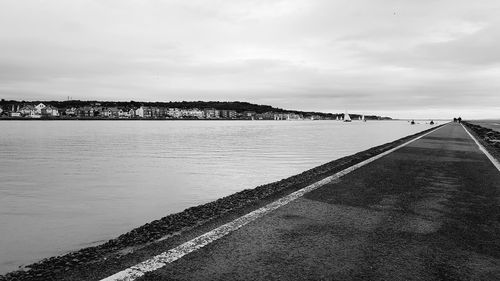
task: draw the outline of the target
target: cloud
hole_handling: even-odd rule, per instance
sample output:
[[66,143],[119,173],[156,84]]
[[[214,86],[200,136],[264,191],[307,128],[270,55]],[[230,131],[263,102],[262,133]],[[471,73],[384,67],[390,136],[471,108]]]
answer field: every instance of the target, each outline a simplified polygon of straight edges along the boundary
[[69,2],[54,1],[6,1],[0,2],[0,97],[20,99],[62,99],[69,95],[79,99],[152,100],[204,99],[243,100],[296,109],[338,111],[346,109],[385,112],[399,116],[420,111],[445,118],[452,107],[468,110],[477,116],[480,108],[493,113],[494,104],[500,104],[498,75],[500,71],[498,50],[500,43],[497,15],[500,9],[499,1],[411,1],[307,0],[256,0],[210,1],[193,0],[187,1],[77,0]]

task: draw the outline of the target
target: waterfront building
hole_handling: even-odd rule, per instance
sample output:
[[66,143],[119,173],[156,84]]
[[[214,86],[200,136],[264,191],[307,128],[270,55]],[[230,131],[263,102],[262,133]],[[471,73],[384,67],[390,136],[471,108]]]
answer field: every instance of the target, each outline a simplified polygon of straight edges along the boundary
[[189,118],[190,112],[189,114],[189,109],[180,109],[179,112],[181,118]]
[[182,115],[181,110],[177,108],[168,108],[167,107],[166,112],[167,117],[176,118],[176,119],[181,117]]
[[202,111],[196,108],[188,109],[168,108],[167,109],[167,116],[174,118],[197,118],[202,119],[204,115],[204,111]]
[[78,108],[76,111],[76,115],[79,117],[94,117],[94,108],[90,106],[85,106]]
[[167,108],[162,106],[160,107],[158,107],[159,112],[158,114],[158,118],[166,118],[167,116]]
[[5,114],[12,117],[21,117],[21,113],[19,112],[20,108],[20,107],[18,104],[17,106],[13,104],[10,111],[9,112],[7,108],[4,109],[4,114]]
[[202,110],[195,108],[188,110],[188,116],[192,118],[194,118],[203,119],[204,117],[204,112]]
[[144,116],[144,107],[142,106],[138,108],[135,111],[135,116],[138,117],[143,118]]
[[14,104],[13,106],[12,104],[11,113],[18,113],[20,109],[20,105],[17,105],[17,108]]
[[19,112],[21,116],[33,118],[39,118],[39,116],[41,115],[37,114],[37,109],[32,105],[27,104],[29,105],[25,105],[19,109]]
[[71,116],[76,116],[77,112],[77,109],[74,107],[70,107],[72,108],[66,108],[64,112],[66,114],[64,115]]
[[130,110],[129,108],[128,115],[130,118],[135,118],[136,116],[136,109],[132,108]]
[[161,111],[159,107],[153,107],[149,108],[151,109],[151,117],[149,118],[155,118],[155,119],[160,117],[160,115]]
[[120,118],[133,118],[135,114],[135,110],[124,107],[120,108],[119,107],[118,116]]
[[190,110],[188,109],[181,109],[180,112],[181,117],[184,118],[189,118],[190,116]]
[[94,117],[98,117],[103,115],[103,107],[101,106],[93,106],[93,115]]
[[59,116],[59,112],[57,108],[53,106],[49,105],[43,108],[42,107],[41,114],[42,116],[55,117]]
[[110,112],[107,107],[103,107],[101,112],[101,116],[107,118],[109,118],[111,114],[111,110]]
[[255,115],[255,119],[260,120],[274,120],[275,118],[275,113],[273,112],[264,112],[266,113],[257,114]]
[[278,113],[274,114],[274,120],[286,120],[286,115],[281,113]]
[[233,119],[237,117],[237,112],[233,110],[220,110],[220,117],[222,118],[229,119]]
[[166,111],[165,107],[152,107],[152,117],[156,119],[161,118],[166,116]]
[[203,110],[204,112],[204,117],[207,119],[216,119],[220,118],[220,111],[216,109],[212,108],[207,108]]
[[6,106],[5,111],[0,105],[0,116],[9,116],[9,112],[8,111]]
[[140,106],[136,111],[136,116],[140,117],[141,118],[152,118],[152,111],[151,107],[145,106]]
[[137,117],[144,118],[145,112],[146,111],[147,113],[147,109],[143,106],[142,106],[138,108],[137,107],[135,114]]
[[253,119],[251,120],[255,119],[256,112],[252,111],[245,111],[241,113],[241,117],[244,119]]
[[287,113],[287,118],[285,119],[290,120],[299,120],[303,119],[301,115],[293,113],[289,113],[288,115]]
[[111,118],[119,118],[119,112],[120,110],[116,107],[110,107],[105,111],[106,113],[106,117]]
[[103,117],[107,117],[105,118],[109,117],[108,107],[107,109],[107,107],[103,107],[101,112],[101,116]]
[[35,106],[35,108],[36,114],[41,115],[42,113],[42,109],[43,109],[47,106],[42,103],[41,103]]
[[144,111],[144,118],[151,118],[153,117],[152,108],[150,107],[145,107],[147,106],[143,107]]

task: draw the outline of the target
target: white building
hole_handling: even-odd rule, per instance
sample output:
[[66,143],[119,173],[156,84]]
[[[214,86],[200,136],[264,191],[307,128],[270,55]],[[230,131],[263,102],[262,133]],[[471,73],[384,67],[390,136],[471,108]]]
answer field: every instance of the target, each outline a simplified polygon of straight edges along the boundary
[[144,106],[142,106],[138,108],[135,111],[135,115],[142,118],[144,117],[144,113],[145,109]]
[[153,116],[153,108],[146,106],[142,106],[135,110],[135,116],[143,118],[152,118]]
[[43,109],[47,106],[42,103],[41,103],[37,105],[36,104],[35,109],[37,114],[41,115],[42,111],[42,109]]
[[183,117],[194,118],[203,119],[204,115],[204,112],[196,108],[192,108],[194,109],[184,109],[180,110],[182,118]]

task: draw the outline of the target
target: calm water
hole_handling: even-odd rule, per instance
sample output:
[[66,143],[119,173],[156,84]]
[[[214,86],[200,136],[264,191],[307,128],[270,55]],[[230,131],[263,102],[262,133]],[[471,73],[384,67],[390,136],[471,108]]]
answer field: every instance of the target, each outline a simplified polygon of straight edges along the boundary
[[496,119],[497,120],[472,120],[468,121],[474,124],[479,125],[483,127],[489,128],[494,130],[500,132],[500,120]]
[[0,121],[0,274],[40,259],[100,243],[152,220],[248,188],[278,180],[332,160],[429,128],[426,124],[409,125],[406,121],[357,122],[347,123],[331,121],[82,121]]

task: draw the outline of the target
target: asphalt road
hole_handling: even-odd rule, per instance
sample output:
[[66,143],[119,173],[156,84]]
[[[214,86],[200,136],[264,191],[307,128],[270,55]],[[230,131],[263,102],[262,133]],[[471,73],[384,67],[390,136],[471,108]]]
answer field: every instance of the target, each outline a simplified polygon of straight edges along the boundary
[[338,182],[324,186],[213,243],[139,279],[144,280],[500,280],[500,174],[459,124],[452,123],[417,141],[345,176]]

